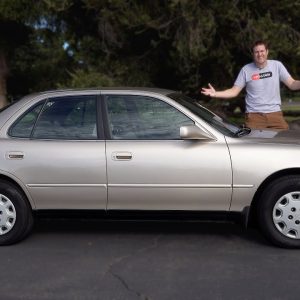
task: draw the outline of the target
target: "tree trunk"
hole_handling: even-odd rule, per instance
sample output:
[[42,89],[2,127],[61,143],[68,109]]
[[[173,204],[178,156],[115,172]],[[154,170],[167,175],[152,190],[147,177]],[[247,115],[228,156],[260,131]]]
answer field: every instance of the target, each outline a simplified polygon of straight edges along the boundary
[[8,102],[7,99],[7,95],[6,80],[8,72],[7,64],[6,61],[5,56],[1,51],[0,53],[0,108],[4,107]]

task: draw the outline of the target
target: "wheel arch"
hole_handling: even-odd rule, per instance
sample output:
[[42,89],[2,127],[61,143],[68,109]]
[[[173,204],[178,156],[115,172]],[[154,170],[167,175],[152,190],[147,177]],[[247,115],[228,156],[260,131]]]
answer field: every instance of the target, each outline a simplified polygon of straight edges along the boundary
[[24,196],[27,200],[29,205],[33,211],[35,209],[35,205],[33,201],[24,186],[15,179],[7,175],[1,174],[0,175],[0,181],[2,180],[8,182],[12,184],[18,188],[20,192],[22,192]]
[[257,206],[263,191],[271,182],[281,177],[291,175],[299,175],[300,177],[300,168],[289,168],[291,169],[286,169],[278,171],[272,174],[265,179],[259,186],[254,196],[250,206],[249,215],[247,219],[247,224],[245,225],[252,225],[257,223],[257,219],[256,210]]

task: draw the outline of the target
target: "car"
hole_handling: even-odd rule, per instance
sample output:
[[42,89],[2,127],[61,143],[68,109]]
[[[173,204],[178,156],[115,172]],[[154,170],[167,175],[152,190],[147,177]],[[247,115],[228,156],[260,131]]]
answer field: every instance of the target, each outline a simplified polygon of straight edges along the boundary
[[245,225],[257,224],[268,240],[280,247],[295,248],[300,247],[300,148],[298,131],[253,130],[243,127],[238,127],[205,108],[196,100],[176,91],[152,88],[101,88],[97,89],[47,91],[26,96],[2,109],[0,115],[0,245],[12,244],[22,240],[30,233],[35,216],[44,212],[90,211],[103,213],[107,217],[123,213],[141,216],[147,213],[154,216],[196,213],[197,218],[206,213],[217,216],[241,216]]

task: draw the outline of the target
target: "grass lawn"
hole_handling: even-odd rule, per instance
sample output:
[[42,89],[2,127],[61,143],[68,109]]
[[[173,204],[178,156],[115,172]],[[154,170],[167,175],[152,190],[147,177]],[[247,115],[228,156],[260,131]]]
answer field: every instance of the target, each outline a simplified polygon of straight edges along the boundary
[[[283,112],[285,118],[287,122],[291,122],[297,120],[300,122],[300,92],[295,92],[287,94],[282,93],[282,104],[281,108]],[[236,124],[237,125],[243,125],[244,123],[244,115],[238,107],[235,110],[233,115],[227,117],[228,120]],[[213,110],[212,108],[208,107],[209,108]]]
[[[282,108],[281,106],[284,116],[285,120],[289,123],[296,120],[300,120],[300,101],[299,99],[299,104],[294,102],[291,103],[287,102],[282,103]],[[230,121],[238,125],[242,125],[244,122],[244,114],[240,112],[236,112],[234,115],[228,118]]]

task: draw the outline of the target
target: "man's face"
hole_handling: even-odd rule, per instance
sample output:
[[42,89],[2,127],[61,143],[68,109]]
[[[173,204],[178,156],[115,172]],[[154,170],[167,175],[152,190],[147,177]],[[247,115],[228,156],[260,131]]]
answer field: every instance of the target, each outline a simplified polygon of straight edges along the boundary
[[268,51],[265,46],[265,45],[261,44],[263,45],[258,45],[253,48],[253,57],[255,64],[259,67],[264,67],[266,64],[268,55]]

